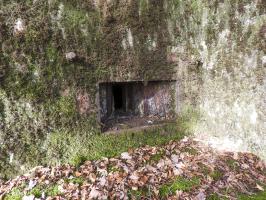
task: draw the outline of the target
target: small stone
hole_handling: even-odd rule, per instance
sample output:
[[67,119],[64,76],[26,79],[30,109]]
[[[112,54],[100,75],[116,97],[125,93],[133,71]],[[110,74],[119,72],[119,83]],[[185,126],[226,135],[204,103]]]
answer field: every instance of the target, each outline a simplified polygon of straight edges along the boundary
[[133,159],[132,158],[129,154],[128,152],[125,152],[121,154],[121,158],[127,160]]
[[107,181],[105,177],[101,177],[99,180],[99,184],[102,186],[106,186],[104,185],[108,182]]
[[149,125],[153,124],[153,121],[149,120],[147,121]]
[[177,164],[179,161],[179,156],[174,154],[172,155],[171,156],[171,161],[175,164]]
[[163,161],[162,159],[158,162],[157,167],[158,168],[163,168],[165,165],[164,159]]
[[35,196],[33,195],[28,195],[30,196],[25,196],[21,199],[24,200],[34,200]]
[[70,61],[74,59],[75,57],[76,59],[76,54],[73,52],[69,52],[65,54],[66,59]]
[[206,199],[206,195],[202,192],[200,192],[195,198],[195,200],[205,200]]
[[133,185],[132,190],[137,191],[138,189],[139,188],[134,186]]
[[136,181],[140,178],[135,174],[133,174],[128,178],[135,181]]
[[22,19],[20,18],[18,18],[15,23],[14,28],[14,32],[15,34],[19,34],[25,31],[25,25]]
[[37,182],[38,181],[32,180],[29,181],[28,190],[30,190],[36,186]]
[[92,199],[98,199],[96,198],[100,197],[101,194],[100,193],[95,187],[93,187],[89,195],[89,198]]

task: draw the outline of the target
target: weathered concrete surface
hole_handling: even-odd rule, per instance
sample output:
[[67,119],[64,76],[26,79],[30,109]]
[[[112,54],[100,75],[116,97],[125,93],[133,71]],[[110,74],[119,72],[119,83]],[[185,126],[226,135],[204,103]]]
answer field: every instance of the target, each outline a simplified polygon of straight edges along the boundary
[[[45,155],[47,148],[52,149],[50,138],[56,131],[80,129],[87,133],[96,132],[99,128],[96,119],[98,111],[96,102],[97,86],[98,81],[119,81],[178,80],[178,95],[177,100],[180,112],[190,114],[187,110],[195,109],[202,115],[193,131],[197,136],[220,147],[251,151],[265,158],[266,154],[265,135],[266,104],[265,99],[266,82],[265,78],[266,20],[265,1],[261,0],[248,1],[244,0],[185,0],[126,0],[122,1],[112,0],[100,0],[76,1],[56,0],[20,1],[0,1],[0,162],[0,167],[4,175],[8,169],[11,175],[41,163],[49,162],[49,156]],[[64,147],[63,152],[68,152],[69,147]]]
[[[266,57],[265,53],[266,49],[266,6],[265,1],[216,1],[210,2],[204,1],[193,1],[179,2],[178,7],[174,12],[173,19],[170,23],[172,28],[173,39],[176,28],[180,31],[177,44],[172,47],[179,61],[177,77],[180,79],[182,93],[181,100],[183,108],[189,105],[189,104],[200,111],[201,117],[194,131],[199,138],[221,149],[243,151],[252,151],[265,158],[266,158],[266,103],[265,99],[266,93]],[[187,17],[186,13],[191,13]]]

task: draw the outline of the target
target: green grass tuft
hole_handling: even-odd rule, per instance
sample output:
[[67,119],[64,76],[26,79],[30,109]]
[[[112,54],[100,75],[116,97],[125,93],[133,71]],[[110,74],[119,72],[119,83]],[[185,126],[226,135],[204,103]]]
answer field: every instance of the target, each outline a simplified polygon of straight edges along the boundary
[[52,197],[60,195],[61,193],[59,190],[58,185],[54,185],[47,187],[45,190],[46,197],[47,196],[51,196]]
[[43,190],[42,192],[42,187],[41,186],[37,186],[33,188],[28,194],[29,195],[33,195],[37,198],[41,198],[42,194]]
[[[237,196],[237,200],[265,200],[266,198],[266,187],[264,187],[264,191],[261,191],[257,193],[252,195],[242,194],[238,194]],[[207,200],[226,200],[229,198],[218,196],[220,195],[214,194],[210,194],[207,198]],[[229,194],[228,191],[224,193],[225,195]],[[231,192],[233,192],[232,190]]]
[[114,157],[119,155],[123,152],[128,151],[129,148],[137,148],[145,145],[156,146],[162,145],[172,140],[180,140],[186,135],[177,131],[176,124],[170,124],[160,127],[152,128],[147,130],[132,132],[127,132],[115,135],[98,134],[94,134],[90,136],[85,134],[74,134],[67,132],[60,132],[52,133],[46,149],[49,149],[46,153],[47,157],[49,157],[48,164],[51,165],[58,164],[58,159],[61,163],[69,163],[72,165],[77,166],[81,165],[84,161],[89,160],[95,160],[100,159],[103,157]]
[[198,153],[199,152],[195,149],[191,147],[186,147],[186,148],[181,150],[182,152],[186,152],[190,154],[191,155],[197,155]]
[[226,163],[231,170],[237,170],[238,172],[239,168],[239,165],[236,160],[232,159],[233,158],[228,158],[226,161]]
[[210,177],[213,178],[213,179],[215,182],[219,180],[223,177],[223,174],[220,170],[216,169],[214,171],[210,173]]
[[82,185],[85,181],[86,180],[82,177],[74,177],[76,178],[68,179],[67,178],[66,182],[75,184]]
[[167,196],[175,194],[176,191],[178,190],[185,191],[189,191],[194,187],[198,186],[200,183],[200,179],[197,177],[195,177],[191,179],[187,179],[182,177],[178,177],[175,181],[169,184],[164,185],[160,188],[159,193],[160,191],[160,196],[163,198],[167,197]]
[[61,192],[59,190],[58,185],[54,184],[51,185],[47,185],[49,186],[43,185],[38,185],[36,186],[26,194],[29,195],[34,195],[36,199],[37,198],[41,198],[41,197],[44,192],[45,196],[56,196],[61,194]]
[[238,195],[238,199],[241,200],[266,200],[266,185],[264,188],[264,191],[261,191],[253,195],[248,195],[242,194]]
[[13,188],[10,193],[5,196],[4,199],[5,200],[21,200],[23,196],[23,194],[19,188]]
[[200,169],[199,169],[204,175],[208,175],[210,173],[210,169],[204,164],[203,163],[199,163],[198,165]]
[[205,199],[210,200],[227,200],[227,198],[223,197],[221,197],[217,194],[212,194],[210,195]]
[[118,166],[108,165],[107,171],[109,172],[107,173],[114,172],[118,172],[122,170],[118,167]]
[[129,199],[141,199],[142,195],[143,197],[142,191],[138,190],[130,190],[129,189],[128,194]]
[[164,150],[160,150],[162,151],[155,153],[157,154],[152,155],[148,161],[148,163],[155,163],[159,162],[160,158],[161,160],[165,154],[165,151]]
[[127,194],[128,194],[129,199],[135,199],[139,200],[144,198],[142,197],[146,197],[147,200],[147,198],[150,199],[147,197],[151,197],[152,193],[151,195],[151,190],[147,187],[140,187],[142,188],[138,188],[137,190],[131,190],[133,189],[128,190]]

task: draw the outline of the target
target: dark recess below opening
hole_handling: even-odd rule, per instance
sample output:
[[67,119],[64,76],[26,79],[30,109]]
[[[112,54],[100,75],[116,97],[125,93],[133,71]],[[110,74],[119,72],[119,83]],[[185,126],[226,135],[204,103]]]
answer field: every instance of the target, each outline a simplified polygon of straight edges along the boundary
[[112,86],[112,90],[114,101],[114,108],[115,110],[119,110],[123,109],[123,101],[126,101],[124,100],[123,99],[123,86],[121,85],[114,85]]

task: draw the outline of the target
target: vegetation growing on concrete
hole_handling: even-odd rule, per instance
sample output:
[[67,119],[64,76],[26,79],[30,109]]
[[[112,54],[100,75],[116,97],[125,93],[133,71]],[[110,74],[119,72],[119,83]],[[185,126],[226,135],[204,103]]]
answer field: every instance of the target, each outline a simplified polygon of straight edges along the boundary
[[[82,156],[72,149],[70,143],[86,141],[96,142],[93,138],[98,138],[99,127],[97,123],[96,88],[97,82],[101,80],[141,80],[178,78],[180,90],[180,106],[190,105],[192,110],[182,112],[178,121],[179,132],[188,132],[195,131],[208,134],[208,136],[229,136],[233,140],[241,139],[246,149],[265,154],[264,136],[265,128],[261,119],[265,118],[264,105],[261,98],[265,96],[263,81],[265,72],[264,64],[265,34],[265,2],[258,3],[243,1],[172,0],[109,1],[57,1],[22,1],[12,0],[0,2],[0,125],[0,164],[1,176],[9,177],[41,163],[79,163],[88,157],[88,152],[82,152]],[[75,56],[71,59],[67,59],[67,52]],[[106,152],[102,152],[91,157],[94,158]],[[200,121],[198,121],[198,111],[200,111]],[[64,145],[70,149],[60,148]]]
[[[91,1],[27,1],[22,2],[14,0],[7,2],[1,2],[0,23],[0,40],[2,47],[0,51],[0,74],[1,78],[0,99],[1,120],[0,141],[4,143],[0,148],[1,156],[0,167],[2,174],[14,174],[42,162],[50,138],[56,137],[63,132],[73,132],[74,136],[77,129],[83,129],[89,139],[90,135],[99,131],[99,126],[95,123],[97,110],[95,102],[96,94],[96,84],[99,80],[118,79],[128,80],[133,79],[140,79],[140,80],[161,78],[162,73],[168,77],[173,68],[167,65],[166,58],[168,38],[165,20],[167,16],[162,6],[162,2],[152,3],[137,2],[133,1],[126,5],[113,2],[96,4]],[[85,106],[78,100],[82,95],[90,98],[84,103],[88,105],[84,112],[80,114],[80,107]],[[69,61],[65,55],[71,51],[76,57]],[[61,151],[57,157],[67,152]],[[154,41],[157,47],[151,47]],[[142,14],[138,17],[139,9]],[[154,66],[158,73],[154,73]]]

